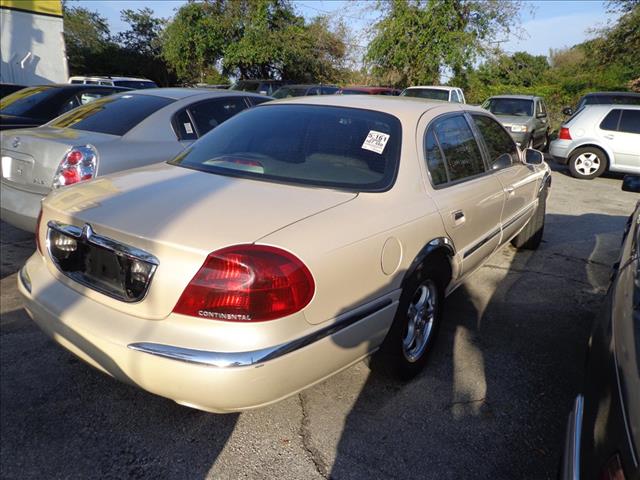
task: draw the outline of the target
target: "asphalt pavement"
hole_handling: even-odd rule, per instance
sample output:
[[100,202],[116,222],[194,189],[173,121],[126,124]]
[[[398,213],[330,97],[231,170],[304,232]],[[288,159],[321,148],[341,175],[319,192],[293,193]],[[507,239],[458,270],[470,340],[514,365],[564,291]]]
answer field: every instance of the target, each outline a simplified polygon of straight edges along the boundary
[[612,265],[616,260],[626,218],[632,211],[637,195],[620,191],[621,178],[611,176],[590,181],[575,180],[561,170],[554,172],[543,243],[536,252],[517,252],[510,246],[495,254],[489,262],[446,300],[444,324],[426,371],[411,383],[398,383],[371,373],[365,363],[358,364],[312,388],[272,406],[240,414],[218,415],[193,410],[116,381],[83,363],[42,334],[23,311],[16,287],[16,272],[35,248],[33,236],[1,224],[0,387],[0,477],[4,479],[60,478],[229,479],[247,478],[307,479],[326,478],[343,479],[412,478],[439,479],[554,479],[561,454],[567,415],[582,382],[583,364],[591,324],[602,305]]

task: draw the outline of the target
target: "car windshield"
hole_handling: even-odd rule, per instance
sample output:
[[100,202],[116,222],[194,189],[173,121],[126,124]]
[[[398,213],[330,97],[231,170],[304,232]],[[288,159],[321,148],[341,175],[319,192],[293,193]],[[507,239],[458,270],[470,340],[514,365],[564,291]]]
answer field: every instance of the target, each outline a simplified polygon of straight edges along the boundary
[[79,107],[55,119],[48,125],[58,128],[67,128],[121,136],[159,109],[173,102],[173,99],[151,95],[130,94],[122,94],[101,98]]
[[280,98],[294,97],[305,96],[308,89],[307,87],[280,87],[272,96],[277,99]]
[[447,90],[427,88],[410,88],[412,89],[407,89],[402,92],[401,96],[413,97],[430,99],[448,101],[449,97],[449,93]]
[[533,100],[508,98],[493,98],[488,100],[483,106],[483,108],[487,109],[495,115],[512,116],[524,116],[529,117],[533,116],[533,110],[534,104]]
[[25,88],[9,95],[0,100],[0,114],[20,116],[26,115],[34,108],[38,106],[41,102],[46,100],[57,94],[61,90],[51,86],[40,86],[36,87]]
[[116,86],[129,88],[136,89],[157,88],[157,86],[154,82],[150,81],[132,81],[126,80],[128,81],[119,80],[112,83]]
[[388,189],[393,183],[399,160],[401,140],[401,126],[398,119],[386,113],[351,108],[311,105],[264,105],[246,111],[233,117],[206,135],[169,163],[210,173],[269,181],[361,191],[379,191]]

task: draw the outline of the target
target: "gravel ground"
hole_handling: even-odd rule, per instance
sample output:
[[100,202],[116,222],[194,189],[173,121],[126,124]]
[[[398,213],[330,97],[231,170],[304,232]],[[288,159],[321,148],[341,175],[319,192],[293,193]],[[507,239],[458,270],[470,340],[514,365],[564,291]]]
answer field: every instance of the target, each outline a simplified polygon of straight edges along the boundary
[[579,182],[560,169],[554,172],[543,245],[537,252],[516,252],[511,246],[500,251],[447,300],[444,325],[426,371],[411,383],[399,384],[372,374],[363,362],[304,392],[267,408],[242,414],[216,415],[192,410],[114,380],[90,368],[43,335],[22,310],[16,287],[16,272],[35,248],[32,236],[1,224],[0,414],[0,476],[4,479],[51,478],[145,478],[200,479],[204,478],[359,479],[420,477],[438,479],[554,479],[562,448],[567,414],[580,387],[585,349],[592,320],[601,307],[612,263],[616,260],[624,222],[634,207],[636,195],[622,192],[619,176]]

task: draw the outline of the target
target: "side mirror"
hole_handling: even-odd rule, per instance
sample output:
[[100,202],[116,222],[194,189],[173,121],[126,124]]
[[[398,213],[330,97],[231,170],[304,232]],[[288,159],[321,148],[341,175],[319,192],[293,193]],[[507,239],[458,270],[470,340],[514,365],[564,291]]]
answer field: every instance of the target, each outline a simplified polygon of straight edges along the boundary
[[531,148],[527,148],[524,152],[525,156],[524,160],[526,165],[539,165],[543,163],[544,157],[543,153],[537,150]]
[[640,193],[640,175],[634,175],[628,174],[624,176],[622,186],[622,190],[629,192]]
[[571,107],[565,107],[562,111],[563,114],[567,116],[569,116],[573,115],[573,111]]

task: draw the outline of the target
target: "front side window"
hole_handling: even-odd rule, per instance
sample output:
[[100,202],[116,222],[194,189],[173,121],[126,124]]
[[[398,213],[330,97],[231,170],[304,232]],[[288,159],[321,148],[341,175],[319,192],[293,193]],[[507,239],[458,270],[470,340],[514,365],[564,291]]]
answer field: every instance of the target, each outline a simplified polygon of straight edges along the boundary
[[271,104],[247,110],[223,123],[173,160],[172,164],[216,174],[267,181],[362,191],[379,191],[389,189],[394,181],[400,155],[401,125],[397,118],[385,113],[359,109],[317,105]]
[[464,116],[462,115],[452,115],[436,121],[434,124],[434,132],[444,155],[449,176],[449,181],[454,182],[478,175],[486,171],[481,153],[472,131]]
[[618,125],[620,117],[621,110],[617,109],[612,109],[606,116],[602,121],[600,125],[600,129],[604,130],[608,130],[615,131],[618,129]]
[[640,134],[640,110],[622,110],[622,113],[619,126],[619,131],[624,132],[631,133]]
[[69,128],[121,136],[155,112],[175,100],[151,95],[129,94],[108,96],[79,107],[59,117],[49,124],[56,128]]
[[232,97],[205,101],[188,108],[196,126],[198,135],[202,136],[228,119],[247,108],[247,106],[242,97]]
[[507,168],[517,161],[519,157],[518,150],[513,140],[500,124],[491,118],[484,115],[477,115],[473,114],[472,118],[486,145],[489,156],[489,168],[494,169]]

